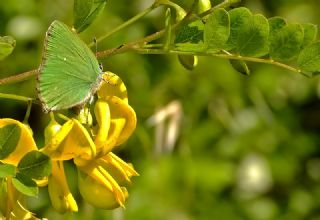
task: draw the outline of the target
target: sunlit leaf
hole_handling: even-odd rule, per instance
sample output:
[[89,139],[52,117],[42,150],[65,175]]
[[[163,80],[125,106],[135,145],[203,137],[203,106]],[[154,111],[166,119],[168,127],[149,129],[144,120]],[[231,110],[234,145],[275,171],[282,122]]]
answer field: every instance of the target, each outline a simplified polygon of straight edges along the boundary
[[320,72],[320,42],[317,42],[310,45],[303,49],[299,55],[298,60],[298,65],[303,71],[312,72]]
[[38,188],[36,182],[34,182],[31,178],[24,175],[20,173],[16,173],[18,174],[12,179],[12,182],[15,188],[22,193],[28,196],[37,196],[38,192]]
[[4,59],[6,56],[10,55],[15,47],[16,43],[15,39],[13,37],[9,36],[3,36],[5,37],[0,37],[0,60]]
[[77,31],[79,33],[85,30],[95,19],[104,8],[106,4],[107,0],[74,0],[74,27]]
[[303,48],[309,45],[315,41],[316,39],[318,30],[316,25],[309,23],[303,23],[305,24],[301,24],[304,32],[304,36],[303,40],[302,47]]
[[239,35],[243,28],[249,23],[252,16],[251,12],[246,8],[242,7],[238,8],[236,8],[229,11],[230,21],[230,36],[227,42],[227,45],[225,49],[229,50],[234,49],[237,45]]
[[280,17],[276,16],[278,17],[273,17],[268,19],[269,25],[269,41],[273,41],[274,38],[281,29],[285,26],[286,26],[286,20],[284,18]]
[[13,176],[14,175],[16,170],[15,166],[8,164],[0,164],[0,178],[4,178],[9,176]]
[[207,49],[207,50],[212,52],[216,52],[223,48],[229,37],[230,31],[230,20],[229,15],[225,9],[216,9],[211,14],[208,19],[205,25],[204,30],[204,42]]
[[18,169],[20,173],[31,178],[36,179],[41,179],[46,176],[49,176],[51,172],[51,163],[50,158],[46,155],[38,151],[32,151],[28,153],[21,159],[21,160],[18,165]]
[[269,32],[269,25],[267,19],[263,16],[259,14],[252,16],[248,23],[243,26],[239,33],[236,49],[236,50],[239,54],[244,56],[259,57],[264,55],[268,53],[269,49],[269,44],[268,40]]
[[17,146],[20,138],[21,132],[21,130],[19,126],[15,124],[9,124],[5,126],[0,128],[0,159],[4,159],[5,158],[16,149]]
[[176,34],[175,45],[179,50],[188,51],[203,51],[204,49],[203,37],[204,31],[204,24],[202,20],[197,20],[189,24],[183,26],[179,29],[178,30]]
[[299,53],[300,52],[304,37],[302,26],[299,24],[289,24],[279,30],[277,34],[275,34],[274,38],[271,39],[270,46],[270,57],[275,60],[286,61],[290,60],[296,57]]

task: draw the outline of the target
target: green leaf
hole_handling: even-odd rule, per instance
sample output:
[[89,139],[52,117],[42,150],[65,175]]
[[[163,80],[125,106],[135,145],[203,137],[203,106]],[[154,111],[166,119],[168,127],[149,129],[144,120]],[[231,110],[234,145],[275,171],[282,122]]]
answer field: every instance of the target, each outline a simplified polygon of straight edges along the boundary
[[229,11],[230,21],[230,35],[225,48],[226,50],[230,50],[236,48],[238,40],[238,37],[244,27],[249,23],[252,16],[251,12],[246,8],[242,7],[238,7],[240,8],[236,8]]
[[22,174],[31,178],[36,179],[41,179],[46,176],[49,176],[51,172],[51,162],[50,158],[46,155],[38,151],[32,151],[28,153],[21,159],[21,160],[18,165],[18,171]]
[[10,36],[3,36],[5,37],[0,37],[0,60],[4,59],[7,56],[11,54],[16,44],[16,43],[15,39]]
[[95,19],[104,8],[107,0],[74,0],[74,27],[77,31],[79,33],[85,30]]
[[269,41],[271,42],[279,31],[284,27],[286,26],[286,20],[284,18],[276,16],[277,17],[273,17],[268,19],[269,25]]
[[176,44],[183,43],[192,43],[196,44],[201,42],[202,40],[203,42],[203,36],[204,24],[202,20],[197,20],[193,22],[185,25],[184,25],[178,29],[176,36],[175,42]]
[[245,62],[241,60],[230,60],[230,63],[235,70],[240,73],[244,75],[250,75],[250,70],[247,65],[246,62]]
[[309,23],[303,23],[305,24],[301,24],[304,32],[304,37],[302,45],[302,49],[303,48],[309,45],[315,41],[316,40],[317,32],[318,30],[316,25]]
[[5,158],[11,153],[14,151],[19,141],[21,133],[21,130],[19,126],[15,124],[10,124],[0,128],[0,159],[4,159]]
[[36,182],[31,179],[31,178],[24,175],[18,172],[14,178],[12,178],[12,182],[15,188],[20,192],[28,196],[37,196],[38,192],[38,188]]
[[298,65],[303,71],[310,72],[320,72],[320,42],[316,42],[308,46],[302,50],[298,57],[298,62],[297,60]]
[[73,11],[74,26],[76,29],[82,25],[82,24],[89,15],[93,6],[94,2],[94,0],[74,0],[74,13]]
[[269,43],[268,39],[269,33],[269,27],[268,20],[263,16],[259,14],[252,16],[249,22],[243,26],[239,33],[236,50],[240,55],[245,56],[256,57],[260,57],[267,54],[269,51]]
[[204,49],[203,37],[204,29],[204,24],[201,20],[197,20],[189,24],[185,25],[184,25],[177,30],[175,41],[175,46],[176,46],[178,50],[187,51],[195,51],[193,52],[199,51],[203,51]]
[[229,37],[230,33],[230,20],[229,15],[225,9],[216,9],[210,15],[204,27],[204,43],[207,49],[208,50],[212,52],[216,52],[222,49],[225,45]]
[[303,42],[304,36],[302,26],[299,24],[289,24],[284,27],[278,31],[278,32],[271,41],[270,44],[270,57],[275,60],[286,61],[292,60],[294,58],[299,54]]
[[4,178],[6,177],[15,175],[16,170],[15,166],[14,166],[10,164],[1,164],[0,167],[0,178]]

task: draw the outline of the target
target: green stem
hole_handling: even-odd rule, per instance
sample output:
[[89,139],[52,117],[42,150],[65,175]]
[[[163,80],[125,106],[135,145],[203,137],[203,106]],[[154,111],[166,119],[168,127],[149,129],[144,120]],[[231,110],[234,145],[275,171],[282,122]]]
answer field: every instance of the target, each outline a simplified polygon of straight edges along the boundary
[[0,93],[0,98],[15,100],[20,101],[27,102],[31,102],[35,100],[32,98],[22,96],[11,94]]
[[70,118],[60,113],[58,113],[57,116],[62,119],[66,121],[70,120]]
[[[121,46],[98,52],[97,54],[97,58],[107,57],[118,54],[138,48],[143,46],[150,42],[160,38],[166,33],[164,29],[143,38],[130,43],[121,45]],[[211,8],[211,9],[196,16],[186,16],[182,21],[177,23],[172,26],[172,31],[173,31],[183,24],[194,21],[200,17],[203,17],[211,13],[214,9],[219,8],[226,8],[240,1],[241,0],[225,0],[225,1]],[[1,79],[0,80],[0,86],[14,83],[25,80],[31,77],[36,75],[39,71],[37,69],[33,70],[16,75]],[[100,37],[97,41],[101,41],[103,39],[110,36],[125,27],[131,24],[155,8],[159,6],[159,5],[155,3],[150,7],[145,10],[138,15],[135,16],[111,32],[110,32],[104,36]],[[95,44],[91,42],[90,47]]]
[[2,85],[15,83],[26,80],[36,75],[37,75],[38,71],[38,69],[34,69],[36,70],[32,70],[16,75],[7,77],[7,78],[0,79],[0,86]]
[[246,61],[253,62],[269,64],[275,65],[288,70],[302,74],[308,76],[299,69],[288,65],[283,63],[282,63],[269,59],[258,58],[241,56],[239,55],[235,55],[228,53],[229,54],[224,54],[205,52],[193,52],[183,51],[173,50],[153,49],[143,49],[139,48],[134,50],[138,52],[138,53],[145,54],[173,54],[188,55],[209,56],[217,57],[225,59],[230,59]]
[[[114,29],[113,30],[98,38],[96,42],[98,43],[114,34],[119,31],[123,29],[132,24],[138,20],[143,17],[157,7],[157,5],[156,4],[152,4],[151,6],[141,12],[125,22]],[[93,42],[88,45],[90,47],[94,46],[95,43]]]
[[32,105],[32,101],[28,101],[27,108],[27,110],[24,118],[23,123],[28,124],[28,120],[31,112]]

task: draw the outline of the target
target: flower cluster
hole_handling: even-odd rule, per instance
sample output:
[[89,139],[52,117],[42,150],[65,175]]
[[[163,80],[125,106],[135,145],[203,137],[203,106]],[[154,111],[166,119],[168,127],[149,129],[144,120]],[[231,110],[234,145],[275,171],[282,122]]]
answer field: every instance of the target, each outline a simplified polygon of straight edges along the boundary
[[[96,207],[104,209],[112,209],[120,206],[124,207],[125,201],[128,196],[127,186],[130,185],[132,176],[138,176],[132,165],[127,163],[111,152],[115,146],[119,146],[127,140],[134,130],[136,125],[136,116],[134,111],[128,103],[126,87],[118,76],[107,71],[103,76],[104,80],[97,93],[98,98],[94,106],[94,117],[88,108],[83,108],[77,118],[66,118],[66,123],[60,124],[56,121],[53,113],[50,114],[51,120],[45,131],[45,146],[38,151],[50,158],[52,163],[52,171],[48,178],[43,178],[36,181],[39,186],[48,185],[48,190],[52,205],[59,213],[64,213],[68,211],[78,212],[78,207],[76,202],[69,189],[63,165],[64,161],[72,160],[77,168],[78,172],[78,185],[80,193],[84,200]],[[11,164],[17,166],[22,157],[30,151],[37,150],[36,145],[32,137],[31,131],[23,123],[10,119],[0,119],[0,128],[13,123],[18,125],[21,129],[19,141],[14,151],[0,161],[5,164]],[[19,218],[25,217],[32,214],[26,210],[25,212],[16,212],[17,207],[25,210],[18,195],[15,197],[10,194],[20,194],[12,186],[11,188],[15,193],[9,193],[10,177],[6,177],[4,182],[6,182],[5,193],[0,194],[0,199],[7,200],[7,206],[0,209],[6,216],[19,214]]]

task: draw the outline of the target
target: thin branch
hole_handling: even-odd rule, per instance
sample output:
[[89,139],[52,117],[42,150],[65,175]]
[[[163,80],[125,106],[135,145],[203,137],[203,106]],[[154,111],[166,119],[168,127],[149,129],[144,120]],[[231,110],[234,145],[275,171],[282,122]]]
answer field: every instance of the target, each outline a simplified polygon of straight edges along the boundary
[[[150,35],[146,37],[132,42],[127,44],[124,44],[116,48],[114,48],[103,51],[97,53],[97,57],[100,58],[106,57],[126,52],[126,51],[140,48],[144,46],[148,43],[157,39],[158,39],[164,35],[166,31],[167,30],[163,29]],[[188,23],[196,20],[200,17],[203,17],[211,13],[214,9],[219,8],[225,8],[230,6],[230,5],[236,3],[234,2],[238,0],[231,1],[233,0],[227,0],[215,6],[209,10],[204,12],[199,15],[195,16],[191,16],[191,15],[182,20],[182,21],[172,25],[172,31],[176,30],[177,28],[186,23]]]
[[[129,26],[135,22],[149,13],[158,6],[154,4],[151,5],[151,6],[141,12],[125,22],[120,25],[114,29],[102,36],[97,39],[97,43],[102,42],[100,41],[104,40],[117,32]],[[88,45],[90,47],[91,47],[95,44],[93,42]]]
[[0,80],[0,86],[2,85],[6,85],[10,84],[15,83],[26,80],[36,75],[37,75],[38,71],[38,69],[33,69],[35,70],[32,70],[16,75],[1,79]]
[[[110,56],[126,52],[132,50],[140,48],[150,42],[160,38],[165,34],[165,29],[163,29],[146,37],[127,44],[124,44],[118,47],[99,52],[96,54],[97,58],[101,58]],[[211,13],[214,9],[219,8],[226,8],[240,1],[241,0],[226,0],[207,11],[200,14],[201,15],[189,16],[180,22],[173,25],[172,27],[172,31],[176,29],[183,24],[191,22],[196,20],[200,17],[203,17]],[[6,85],[18,82],[29,79],[33,76],[37,75],[38,71],[36,68],[35,70],[31,70],[27,72],[1,79],[0,80],[0,85]],[[101,37],[101,39],[107,37],[116,32],[120,30],[116,27],[115,31],[110,32],[105,36]],[[143,15],[149,13],[149,8],[138,14]],[[127,26],[132,23],[127,21],[120,26]],[[156,3],[155,6],[150,7],[157,7]],[[138,18],[142,18],[139,15]],[[134,22],[136,19],[134,16]]]
[[34,99],[29,97],[19,96],[20,95],[10,94],[0,93],[0,98],[15,100],[19,101],[28,102],[28,103],[34,101]]
[[253,57],[247,57],[238,55],[234,55],[230,53],[226,54],[217,53],[203,52],[190,52],[186,51],[170,50],[157,49],[141,48],[136,48],[135,51],[142,54],[173,54],[188,55],[209,56],[217,57],[225,59],[230,59],[246,61],[260,63],[270,64],[275,65],[288,70],[302,74],[309,77],[306,73],[303,72],[299,69],[280,62],[275,61],[270,59],[257,58]]

